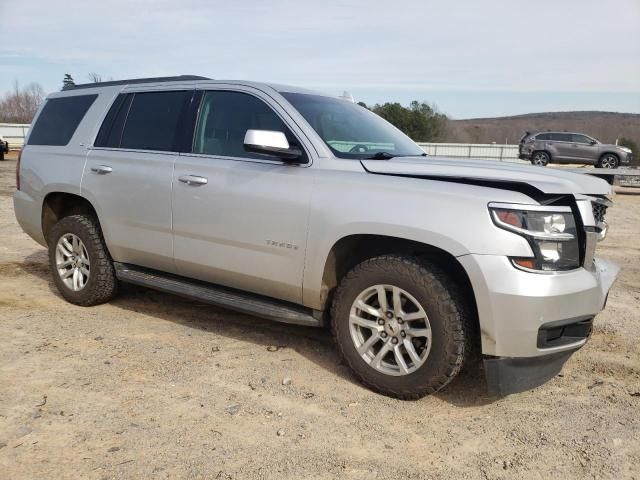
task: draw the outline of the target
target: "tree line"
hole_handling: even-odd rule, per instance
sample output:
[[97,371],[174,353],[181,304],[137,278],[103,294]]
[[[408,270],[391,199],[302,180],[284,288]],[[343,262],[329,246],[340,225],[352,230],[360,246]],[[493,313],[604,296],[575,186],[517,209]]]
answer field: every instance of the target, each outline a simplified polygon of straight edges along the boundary
[[[479,138],[472,139],[464,138],[465,129],[462,125],[474,121],[452,121],[444,114],[438,111],[437,107],[425,101],[414,100],[407,107],[395,102],[390,102],[369,106],[362,102],[357,103],[361,106],[370,110],[391,123],[417,142],[445,142],[449,141],[478,142]],[[22,88],[16,81],[12,90],[6,93],[0,100],[0,123],[30,123],[45,97],[45,92],[41,85],[34,82]],[[621,137],[619,143],[632,149],[637,162],[640,157],[637,144],[632,138]],[[75,82],[71,74],[65,74],[62,83],[62,89],[74,86]],[[90,82],[95,83],[103,81],[102,75],[92,72],[87,75]],[[495,121],[508,122],[508,119],[494,119]],[[521,129],[519,124],[516,129]]]
[[[16,81],[10,91],[6,92],[4,96],[0,98],[0,123],[7,123],[30,124],[40,105],[47,96],[42,86],[38,83],[31,83],[23,87]],[[76,85],[73,77],[69,74],[65,74],[62,84],[62,88]],[[95,83],[103,81],[102,76],[92,71],[88,76],[90,82]]]

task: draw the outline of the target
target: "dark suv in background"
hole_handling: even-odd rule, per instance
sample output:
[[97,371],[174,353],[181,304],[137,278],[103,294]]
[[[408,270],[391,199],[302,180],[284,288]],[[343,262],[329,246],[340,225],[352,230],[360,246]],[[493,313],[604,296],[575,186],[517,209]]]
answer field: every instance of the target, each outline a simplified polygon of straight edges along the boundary
[[632,151],[626,147],[610,144],[604,144],[586,134],[566,132],[526,132],[519,142],[519,158],[531,161],[533,165],[545,166],[549,163],[580,163],[591,164],[601,168],[616,168],[621,165],[629,165],[632,160]]

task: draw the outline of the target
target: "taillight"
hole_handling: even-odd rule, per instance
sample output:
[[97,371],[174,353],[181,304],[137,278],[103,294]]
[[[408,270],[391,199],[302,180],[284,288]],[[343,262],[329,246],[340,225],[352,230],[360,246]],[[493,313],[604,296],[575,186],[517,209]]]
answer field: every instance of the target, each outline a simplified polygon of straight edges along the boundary
[[18,154],[18,156],[16,164],[16,189],[20,191],[20,164],[22,152],[22,148]]

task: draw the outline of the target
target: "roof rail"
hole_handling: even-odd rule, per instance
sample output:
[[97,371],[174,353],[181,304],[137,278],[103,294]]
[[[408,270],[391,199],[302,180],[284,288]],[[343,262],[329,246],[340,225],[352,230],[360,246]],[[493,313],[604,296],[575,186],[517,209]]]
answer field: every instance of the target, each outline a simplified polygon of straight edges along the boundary
[[90,83],[73,85],[64,86],[62,90],[64,91],[69,90],[98,87],[122,85],[145,83],[168,82],[182,81],[199,80],[211,80],[210,78],[201,76],[191,75],[179,75],[181,76],[161,77],[140,78],[111,81]]

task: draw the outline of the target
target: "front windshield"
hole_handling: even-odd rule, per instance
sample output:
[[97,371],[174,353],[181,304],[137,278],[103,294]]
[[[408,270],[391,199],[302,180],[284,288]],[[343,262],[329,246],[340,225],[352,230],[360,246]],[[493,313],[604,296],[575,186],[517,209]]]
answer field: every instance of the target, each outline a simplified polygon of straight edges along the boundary
[[402,132],[372,112],[361,106],[339,99],[318,95],[283,92],[282,94],[301,114],[337,157],[342,158],[364,159],[373,157],[384,158],[403,156],[419,156],[424,155],[424,151]]

